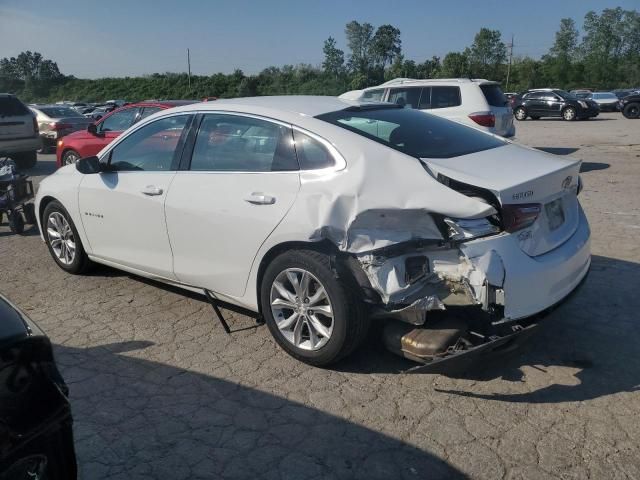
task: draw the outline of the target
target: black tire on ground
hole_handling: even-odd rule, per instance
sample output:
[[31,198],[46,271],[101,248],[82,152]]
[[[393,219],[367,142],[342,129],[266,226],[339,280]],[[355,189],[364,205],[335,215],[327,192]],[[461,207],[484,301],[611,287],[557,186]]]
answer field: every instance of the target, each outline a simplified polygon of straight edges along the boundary
[[22,234],[24,231],[25,224],[22,215],[18,212],[14,211],[10,214],[8,214],[9,225],[10,229],[13,233]]
[[571,121],[576,120],[577,117],[575,108],[570,106],[565,108],[562,111],[562,118],[567,121]]
[[[338,361],[353,352],[361,343],[366,336],[370,322],[366,309],[358,293],[360,288],[347,270],[337,266],[338,276],[333,269],[328,255],[313,250],[293,250],[284,253],[275,258],[267,267],[260,286],[260,299],[263,316],[272,335],[278,344],[291,356],[305,363],[316,366],[327,366]],[[333,330],[326,344],[317,350],[306,350],[298,347],[286,339],[278,327],[271,311],[271,291],[274,281],[279,274],[290,268],[303,269],[315,276],[324,287],[331,303],[333,314]]]
[[12,157],[16,164],[17,170],[23,170],[32,168],[36,165],[37,161],[37,151],[30,151],[28,152],[23,152],[15,154]]
[[26,223],[29,224],[33,225],[37,223],[37,220],[35,212],[35,205],[32,203],[28,203],[24,205],[23,210],[24,215]]
[[[68,272],[74,274],[82,274],[89,270],[93,264],[86,254],[77,230],[70,216],[64,207],[57,201],[51,201],[46,207],[43,213],[41,221],[42,230],[47,246],[52,257],[59,267]],[[58,213],[63,216],[71,228],[75,245],[75,254],[72,262],[68,264],[63,263],[57,256],[54,251],[51,244],[51,238],[48,232],[48,220],[53,213]]]
[[542,117],[538,116],[531,116],[530,118],[533,120],[538,120]]
[[622,112],[625,118],[630,119],[636,119],[640,118],[640,103],[635,102],[627,104],[624,108]]
[[69,149],[65,152],[62,157],[61,162],[62,166],[68,165],[70,164],[74,164],[81,158],[79,153],[74,150]]
[[527,116],[527,113],[524,107],[519,107],[514,110],[514,116],[517,120],[522,121],[526,120]]

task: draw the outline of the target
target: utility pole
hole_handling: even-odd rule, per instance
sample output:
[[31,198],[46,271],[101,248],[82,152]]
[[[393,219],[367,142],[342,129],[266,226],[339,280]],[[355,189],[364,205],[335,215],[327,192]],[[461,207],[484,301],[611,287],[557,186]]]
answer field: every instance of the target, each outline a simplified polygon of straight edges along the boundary
[[188,72],[188,82],[189,92],[191,92],[191,78],[190,59],[190,51],[188,47],[187,49],[187,54]]
[[510,75],[510,71],[512,63],[513,52],[514,42],[514,35],[512,34],[511,42],[509,45],[510,51],[509,55],[509,59],[507,75],[505,89],[506,90],[508,91]]

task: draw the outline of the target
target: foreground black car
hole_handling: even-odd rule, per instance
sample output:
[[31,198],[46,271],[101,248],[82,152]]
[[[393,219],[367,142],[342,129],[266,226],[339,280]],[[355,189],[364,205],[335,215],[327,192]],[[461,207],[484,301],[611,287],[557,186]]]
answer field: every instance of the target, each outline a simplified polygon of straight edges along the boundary
[[536,120],[542,117],[560,117],[567,121],[578,119],[583,119],[595,117],[601,112],[596,102],[586,99],[580,99],[574,95],[562,90],[556,89],[541,89],[539,90],[530,90],[518,96],[513,100],[512,105],[515,118],[520,121],[525,120],[528,116],[532,119]]
[[51,344],[46,335],[29,319],[0,294],[0,480],[75,480],[77,476],[76,460],[73,440],[71,411],[67,396],[68,390],[55,364]]
[[621,99],[619,103],[619,107],[625,117],[629,119],[636,119],[640,118],[640,94],[636,93],[636,94],[629,95]]

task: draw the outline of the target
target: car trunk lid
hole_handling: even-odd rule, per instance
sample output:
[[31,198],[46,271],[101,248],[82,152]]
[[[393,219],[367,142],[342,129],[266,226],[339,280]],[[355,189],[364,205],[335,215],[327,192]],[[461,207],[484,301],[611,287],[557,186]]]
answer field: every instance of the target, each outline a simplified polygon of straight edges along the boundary
[[500,202],[503,218],[509,211],[530,206],[539,212],[534,222],[525,227],[513,232],[522,250],[530,256],[541,255],[564,243],[576,230],[578,223],[578,209],[577,192],[580,164],[579,160],[556,157],[536,150],[510,144],[502,147],[453,158],[443,159],[422,159],[426,166],[434,175],[449,178],[462,183],[491,191]]

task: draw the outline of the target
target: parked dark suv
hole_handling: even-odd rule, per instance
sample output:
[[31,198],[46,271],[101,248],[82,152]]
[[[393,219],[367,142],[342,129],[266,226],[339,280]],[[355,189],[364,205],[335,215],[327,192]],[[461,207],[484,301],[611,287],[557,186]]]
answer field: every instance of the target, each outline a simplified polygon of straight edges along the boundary
[[512,101],[512,105],[515,118],[520,121],[525,120],[528,116],[532,119],[536,120],[542,117],[560,117],[566,120],[585,119],[595,117],[599,114],[600,110],[596,102],[586,99],[580,99],[574,95],[562,90],[556,89],[539,89],[535,90],[530,90],[518,96]]
[[619,107],[625,117],[629,119],[636,119],[640,118],[640,93],[636,93],[623,97],[619,102]]

